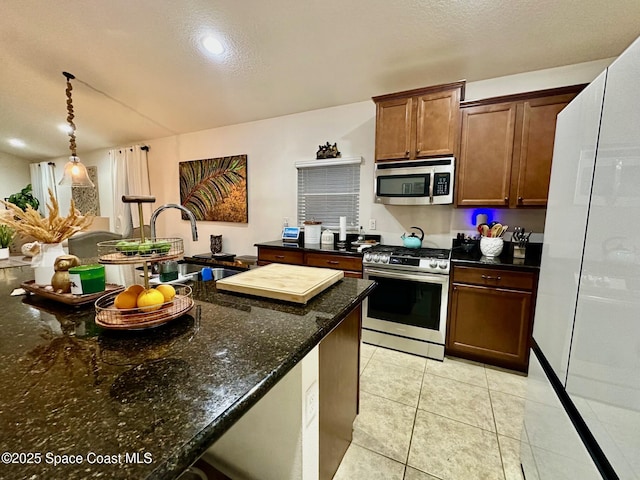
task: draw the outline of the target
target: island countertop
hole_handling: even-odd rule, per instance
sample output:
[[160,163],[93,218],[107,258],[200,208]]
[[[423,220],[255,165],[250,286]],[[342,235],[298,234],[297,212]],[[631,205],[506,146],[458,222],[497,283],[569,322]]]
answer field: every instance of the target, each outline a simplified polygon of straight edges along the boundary
[[[103,330],[94,324],[94,306],[73,308],[35,296],[10,296],[11,291],[34,276],[30,266],[0,269],[0,294],[4,299],[0,319],[0,452],[14,452],[13,457],[0,463],[0,478],[65,479],[103,478],[174,479],[192,463],[335,327],[341,320],[369,294],[375,283],[347,277],[303,306],[218,292],[213,282],[193,282],[194,309],[189,314],[158,328],[125,332]],[[77,463],[53,465],[56,460]]]

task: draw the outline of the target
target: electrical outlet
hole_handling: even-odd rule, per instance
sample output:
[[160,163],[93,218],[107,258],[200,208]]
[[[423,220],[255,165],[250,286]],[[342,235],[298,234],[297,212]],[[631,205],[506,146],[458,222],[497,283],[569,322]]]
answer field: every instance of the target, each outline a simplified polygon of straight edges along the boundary
[[305,422],[308,426],[316,416],[318,412],[318,385],[315,381],[307,390],[305,394]]
[[374,219],[370,219],[369,222],[369,230],[376,230],[376,220]]

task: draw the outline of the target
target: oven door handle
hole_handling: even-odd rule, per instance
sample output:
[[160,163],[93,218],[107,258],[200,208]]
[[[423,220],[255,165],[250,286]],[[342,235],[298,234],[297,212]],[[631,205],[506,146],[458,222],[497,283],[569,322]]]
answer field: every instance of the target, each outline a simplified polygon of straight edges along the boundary
[[447,286],[449,279],[448,275],[413,274],[409,273],[398,273],[390,271],[370,268],[364,268],[365,279],[366,278],[371,275],[386,278],[402,280],[411,280],[426,283],[433,283]]

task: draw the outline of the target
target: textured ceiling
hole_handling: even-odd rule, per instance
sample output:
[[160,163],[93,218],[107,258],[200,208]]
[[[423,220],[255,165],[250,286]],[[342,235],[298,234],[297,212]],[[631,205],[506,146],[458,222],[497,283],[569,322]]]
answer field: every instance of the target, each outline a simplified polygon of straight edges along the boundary
[[[472,81],[616,56],[640,34],[640,1],[636,0],[414,0],[221,0],[115,0],[98,2],[82,0],[2,0],[0,7],[0,151],[35,160],[67,155],[67,136],[56,128],[66,120],[63,69],[77,75],[73,90],[79,153],[144,140],[370,99],[374,95],[464,79]],[[227,50],[219,59],[205,56],[199,46],[201,36],[208,32],[219,35]],[[22,151],[8,145],[7,138],[21,138],[28,144]]]

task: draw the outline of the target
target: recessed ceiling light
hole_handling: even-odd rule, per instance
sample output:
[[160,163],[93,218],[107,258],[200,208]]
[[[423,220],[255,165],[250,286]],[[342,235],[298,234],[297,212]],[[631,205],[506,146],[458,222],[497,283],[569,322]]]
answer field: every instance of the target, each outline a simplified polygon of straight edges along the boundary
[[22,148],[26,146],[25,142],[19,139],[15,138],[12,138],[8,140],[8,142],[11,146],[19,148]]
[[206,50],[215,55],[221,55],[224,51],[224,47],[218,39],[210,35],[203,38],[202,43]]
[[59,124],[58,127],[59,130],[67,134],[71,133],[72,129],[72,128],[70,125],[66,124]]

